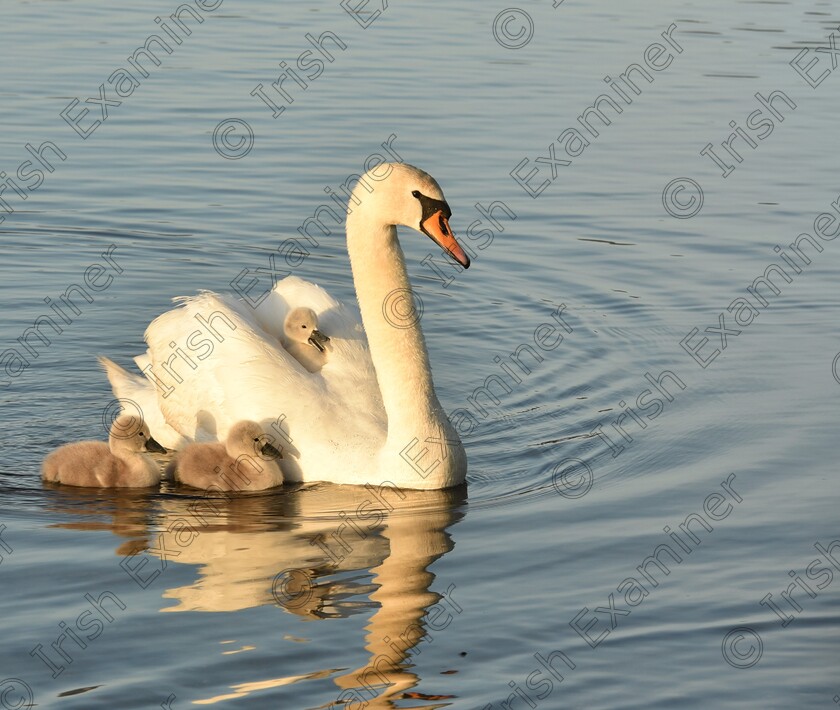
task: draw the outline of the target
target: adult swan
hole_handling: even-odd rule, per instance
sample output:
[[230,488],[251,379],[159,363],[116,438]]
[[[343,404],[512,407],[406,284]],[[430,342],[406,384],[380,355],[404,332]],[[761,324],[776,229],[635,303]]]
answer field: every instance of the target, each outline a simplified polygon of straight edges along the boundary
[[[347,218],[347,245],[362,322],[320,287],[293,276],[282,279],[256,308],[235,298],[204,291],[196,297],[176,299],[180,306],[156,318],[145,331],[148,353],[135,359],[147,378],[132,375],[107,359],[102,359],[116,396],[138,402],[154,436],[166,446],[176,447],[190,440],[225,439],[229,428],[242,419],[261,422],[283,447],[282,467],[286,481],[328,481],[345,484],[385,484],[414,489],[444,489],[464,482],[468,462],[460,439],[435,395],[426,346],[416,312],[396,225],[408,226],[427,235],[465,269],[470,261],[449,228],[450,209],[436,180],[420,169],[404,164],[383,164],[368,173],[354,186]],[[327,361],[320,372],[310,373],[281,346],[285,314],[295,307],[310,307],[317,315],[320,330],[331,338]]]

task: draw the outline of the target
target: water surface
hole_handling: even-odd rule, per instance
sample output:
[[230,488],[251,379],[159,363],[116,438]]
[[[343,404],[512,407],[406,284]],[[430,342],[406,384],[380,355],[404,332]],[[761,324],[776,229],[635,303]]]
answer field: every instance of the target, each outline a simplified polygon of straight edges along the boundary
[[[831,707],[839,693],[837,571],[815,547],[840,539],[836,512],[837,272],[840,245],[814,235],[815,221],[840,195],[835,158],[838,73],[826,48],[840,18],[827,2],[527,2],[507,17],[505,4],[370,3],[356,20],[337,2],[205,2],[180,18],[189,31],[121,98],[111,78],[146,41],[178,6],[161,0],[119,7],[96,0],[10,0],[0,30],[0,169],[13,178],[45,140],[56,146],[37,189],[2,192],[2,307],[2,583],[1,706],[76,708],[238,707],[503,708]],[[469,272],[429,265],[430,245],[420,234],[402,234],[441,401],[449,412],[466,408],[477,423],[464,438],[471,466],[465,490],[397,495],[326,484],[209,502],[171,486],[156,492],[75,491],[41,485],[38,468],[45,452],[66,441],[104,437],[102,414],[112,396],[94,357],[104,353],[126,366],[143,349],[142,330],[176,296],[207,288],[229,293],[239,273],[269,267],[269,255],[383,145],[435,175],[446,193],[459,236],[495,202],[492,238],[468,241],[476,256]],[[33,358],[16,339],[113,246],[118,271]],[[279,115],[251,91],[271,83],[327,30],[342,41],[305,89],[288,78],[283,85],[293,99]],[[340,228],[294,269],[345,301],[355,298]],[[555,323],[564,339],[512,379],[500,366],[545,323]],[[663,207],[663,189],[677,178],[691,178],[703,191],[702,209],[678,219]],[[670,63],[618,93],[653,43],[663,44]],[[577,119],[604,93],[623,109],[588,134]],[[254,131],[250,153],[234,133],[214,148],[214,127],[235,117]],[[772,263],[787,269],[761,290],[766,306],[746,290]],[[560,135],[574,126],[590,143],[573,158]],[[673,212],[691,213],[691,184],[665,200]],[[492,374],[503,378],[496,404],[474,394]],[[800,241],[809,264],[788,247],[805,232],[821,250]],[[789,64],[804,48],[808,75],[814,87]],[[708,144],[732,169],[728,176],[703,150]],[[729,142],[739,161],[721,145],[737,127],[748,135]],[[774,111],[753,115],[775,90]],[[383,515],[362,520],[371,502]]]

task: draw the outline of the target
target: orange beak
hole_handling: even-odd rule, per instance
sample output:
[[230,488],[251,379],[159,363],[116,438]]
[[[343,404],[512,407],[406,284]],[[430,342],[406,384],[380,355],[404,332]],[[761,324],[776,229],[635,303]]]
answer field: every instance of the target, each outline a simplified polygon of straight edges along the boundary
[[442,210],[438,210],[420,224],[421,230],[431,238],[443,249],[458,263],[466,269],[470,267],[470,260],[466,253],[456,240],[449,226],[448,219],[444,214]]

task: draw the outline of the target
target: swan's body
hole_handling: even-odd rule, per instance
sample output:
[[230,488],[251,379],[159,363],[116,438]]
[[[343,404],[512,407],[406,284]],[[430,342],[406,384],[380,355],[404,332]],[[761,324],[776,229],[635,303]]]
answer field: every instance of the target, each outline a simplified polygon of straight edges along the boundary
[[[144,403],[155,396],[159,409],[146,415],[147,421],[165,420],[168,428],[187,440],[224,440],[233,424],[243,419],[254,420],[288,441],[282,443],[289,455],[281,463],[286,482],[319,481],[438,490],[464,483],[467,464],[464,448],[434,392],[428,357],[395,227],[399,223],[424,232],[466,268],[469,260],[448,229],[449,208],[437,183],[423,171],[403,164],[380,165],[356,183],[347,220],[347,243],[362,321],[318,286],[293,276],[282,279],[256,309],[234,298],[205,292],[195,297],[177,299],[182,305],[156,318],[146,330],[147,358],[137,361],[151,379],[144,386]],[[311,309],[331,341],[329,357],[320,372],[308,373],[277,343],[288,312],[300,306]],[[139,402],[138,379],[112,364],[107,371],[117,398],[130,389]]]
[[327,361],[327,354],[326,345],[330,339],[319,330],[317,316],[311,308],[299,307],[289,312],[284,321],[285,349],[310,373],[319,372]]
[[123,415],[115,420],[111,427],[108,444],[98,441],[86,441],[63,445],[47,456],[42,465],[42,476],[44,480],[74,486],[97,487],[122,487],[137,488],[157,485],[160,480],[160,467],[146,452],[150,451],[164,453],[165,449],[152,438],[148,426],[132,417]]
[[243,421],[232,426],[224,443],[195,443],[187,445],[167,467],[167,474],[172,475],[175,480],[186,485],[204,490],[239,491],[255,491],[269,489],[283,484],[283,475],[276,460],[282,458],[281,453],[267,441],[265,433],[257,422]]

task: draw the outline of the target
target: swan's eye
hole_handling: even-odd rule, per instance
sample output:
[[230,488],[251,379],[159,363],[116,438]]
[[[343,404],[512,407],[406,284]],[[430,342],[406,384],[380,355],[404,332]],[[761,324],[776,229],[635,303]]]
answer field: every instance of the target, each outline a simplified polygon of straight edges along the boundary
[[306,329],[307,326],[306,325],[302,325],[301,327],[302,329]]
[[419,199],[421,197],[421,193],[417,190],[415,190],[411,192],[412,196]]

